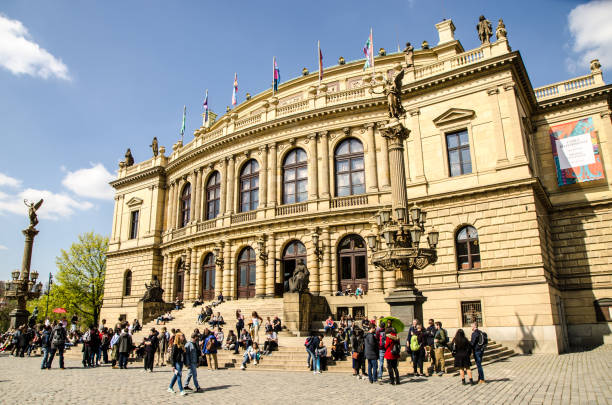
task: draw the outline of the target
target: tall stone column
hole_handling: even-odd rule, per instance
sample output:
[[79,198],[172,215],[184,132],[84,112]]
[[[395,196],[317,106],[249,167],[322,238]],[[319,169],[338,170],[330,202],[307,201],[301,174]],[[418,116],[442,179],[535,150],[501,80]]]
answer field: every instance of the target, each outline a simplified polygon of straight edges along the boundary
[[119,213],[117,227],[116,240],[119,241],[121,240],[122,232],[123,210],[124,212],[124,201],[125,195],[121,195],[120,194],[118,203],[119,205]]
[[163,255],[162,273],[160,281],[163,291],[164,289],[163,297],[164,301],[168,301],[169,281],[168,276],[169,270],[169,256],[170,255],[167,254]]
[[199,222],[201,218],[201,210],[202,188],[202,168],[198,168],[194,170],[194,173],[196,180],[194,204],[194,209],[192,217],[192,222]]
[[[219,258],[215,256],[215,280],[214,282],[215,294],[218,295],[220,291],[225,297],[223,282],[224,265],[220,265],[218,260]],[[220,252],[224,259],[225,257],[224,245],[222,241],[220,245],[217,246],[221,249]]]
[[272,207],[276,206],[277,202],[277,147],[276,143],[269,144],[269,164],[268,189],[268,205]]
[[190,208],[189,206],[190,212],[190,218],[189,223],[195,222],[196,218],[196,207],[198,190],[197,179],[198,181],[197,171],[195,170],[188,176],[188,181],[190,184],[191,189]]
[[227,241],[224,245],[223,250],[224,248],[224,256],[223,279],[223,287],[222,292],[224,297],[231,298],[231,278],[230,274],[231,264],[231,241]]
[[182,207],[181,195],[185,183],[185,179],[181,178],[178,182],[176,189],[174,201],[174,210],[173,217],[174,229],[178,229],[181,224],[179,218],[180,216],[182,220],[182,216],[180,215]]
[[172,228],[172,215],[173,209],[172,209],[174,193],[175,185],[174,186],[174,181],[173,181],[169,183],[167,194],[166,207],[166,212],[165,227],[166,231],[170,231]]
[[506,111],[504,115],[510,118],[508,121],[511,129],[510,130],[509,138],[512,145],[513,153],[512,160],[526,161],[525,150],[526,146],[523,141],[523,134],[521,128],[521,116],[520,118],[517,102],[517,96],[515,90],[515,83],[510,83],[503,86],[504,91],[503,96],[505,100],[504,106]]
[[420,120],[420,110],[417,108],[409,112],[412,118],[412,126],[414,134],[413,139],[414,153],[413,153],[415,165],[415,173],[412,174],[411,179],[412,183],[413,182],[425,181],[424,171],[424,167],[422,145],[421,139]]
[[[315,253],[315,247],[313,242],[308,249],[307,263],[307,267],[310,273],[310,279],[309,288],[310,292],[314,295],[319,295],[321,291],[320,275],[320,271],[319,267],[320,263],[319,258]],[[321,247],[322,242],[319,240],[319,247]]]
[[317,133],[308,135],[309,154],[308,165],[308,181],[309,199],[317,200],[319,198],[318,181],[318,164],[317,141]]
[[365,155],[366,161],[366,172],[365,170],[367,188],[369,192],[378,192],[378,186],[376,156],[376,148],[374,132],[375,123],[366,123],[365,126],[366,134],[365,138],[367,151]]
[[170,257],[168,271],[167,285],[168,287],[166,291],[168,299],[165,301],[170,302],[174,301],[174,291],[175,261],[176,259],[174,254],[173,253]]
[[396,216],[395,208],[401,207],[406,208],[407,203],[406,184],[406,177],[404,159],[404,142],[407,138],[410,132],[409,130],[405,128],[398,122],[397,125],[389,125],[381,130],[383,136],[388,142],[389,158],[391,169],[391,181],[392,201],[393,215]]
[[381,152],[380,171],[378,172],[379,178],[379,183],[381,188],[387,190],[391,187],[390,178],[389,168],[389,164],[388,143],[386,137],[381,137]]
[[235,256],[237,255],[235,251],[236,247],[232,244],[229,250],[229,270],[228,274],[229,290],[229,296],[233,299],[237,299],[237,265]]
[[201,269],[199,265],[198,254],[198,248],[192,249],[191,257],[190,282],[191,280],[190,287],[190,299],[195,300],[199,295],[199,288],[197,288],[201,273]]
[[257,255],[256,260],[256,272],[255,295],[256,298],[263,298],[265,294],[266,282],[265,271],[266,265],[266,261],[265,261],[259,257],[261,252],[257,251],[256,254]]
[[268,157],[267,146],[266,145],[259,147],[259,152],[261,156],[261,160],[262,166],[260,170],[260,178],[259,185],[260,183],[259,198],[259,207],[264,209],[267,205],[267,190],[268,182],[267,180],[269,168],[268,167]]
[[318,146],[319,150],[320,162],[320,170],[318,171],[320,188],[319,193],[322,198],[330,198],[330,183],[329,152],[328,135],[328,131],[323,131],[318,133],[319,139]]
[[508,163],[506,145],[499,103],[499,89],[497,87],[487,90],[487,94],[490,96],[489,103],[491,107],[492,117],[493,131],[496,141],[496,145],[497,165],[503,165]]
[[266,279],[265,290],[265,296],[268,298],[273,298],[275,295],[275,282],[279,282],[279,280],[275,278],[276,259],[277,255],[276,248],[276,240],[275,235],[272,233],[268,235],[267,243],[267,247],[268,259],[265,274]]
[[119,209],[119,203],[118,205],[119,197],[117,196],[114,197],[115,203],[114,202],[113,220],[112,229],[111,242],[114,242],[117,238],[117,221],[119,213],[118,211]]
[[226,159],[222,159],[219,163],[220,167],[220,174],[221,178],[220,180],[221,184],[220,197],[220,210],[219,215],[224,215],[226,211],[227,189],[228,189],[227,174],[227,163]]
[[226,211],[227,214],[232,214],[234,211],[234,190],[235,160],[234,156],[228,157],[227,178],[226,186],[227,190]]
[[193,249],[188,248],[186,252],[186,271],[184,272],[183,289],[183,300],[186,301],[190,299],[191,293],[191,279],[193,276],[192,270],[193,271],[192,265],[193,263],[192,259],[193,255]]
[[323,228],[321,233],[320,240],[321,247],[323,250],[323,259],[320,274],[320,295],[331,295],[333,291],[332,288],[332,266],[331,249],[329,229],[327,228]]

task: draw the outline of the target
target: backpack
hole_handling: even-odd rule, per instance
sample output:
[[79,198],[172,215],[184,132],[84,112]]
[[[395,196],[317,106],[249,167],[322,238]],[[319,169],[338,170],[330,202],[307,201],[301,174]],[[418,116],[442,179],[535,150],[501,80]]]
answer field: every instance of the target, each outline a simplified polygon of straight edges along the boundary
[[379,348],[380,350],[384,350],[385,348],[386,340],[386,336],[384,332],[381,332],[379,335]]
[[486,333],[482,331],[481,330],[477,341],[477,346],[478,350],[482,351],[485,350],[488,343],[488,337]]
[[421,346],[418,341],[418,337],[417,335],[413,335],[410,340],[410,350],[413,351],[418,351],[421,347]]
[[304,345],[307,349],[310,345],[311,338],[309,337],[308,336],[305,340],[305,341]]
[[400,354],[400,346],[397,342],[392,345],[391,350],[390,352],[392,356],[399,356]]
[[53,330],[52,335],[52,343],[54,346],[58,346],[64,344],[66,339],[65,333],[65,329],[62,327],[60,327]]

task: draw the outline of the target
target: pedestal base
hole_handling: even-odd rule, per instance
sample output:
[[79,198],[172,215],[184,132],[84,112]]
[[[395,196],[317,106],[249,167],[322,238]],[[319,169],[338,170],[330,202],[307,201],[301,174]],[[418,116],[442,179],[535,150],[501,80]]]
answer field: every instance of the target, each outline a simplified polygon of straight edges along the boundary
[[283,298],[283,323],[289,330],[295,333],[299,336],[307,336],[311,329],[313,321],[323,321],[329,313],[329,307],[325,298],[321,296],[314,296],[309,293],[284,293]]
[[417,319],[423,324],[423,312],[422,305],[427,299],[419,290],[396,290],[384,299],[390,306],[390,315],[401,320],[406,327],[404,332],[399,334],[402,344],[406,340],[408,329],[412,323],[413,319]]
[[9,313],[10,321],[10,328],[16,329],[23,325],[27,325],[30,312],[24,309],[20,309],[16,308]]
[[170,303],[162,302],[149,302],[139,301],[137,308],[137,317],[141,323],[143,325],[147,323],[165,313],[170,310],[174,309],[174,304]]

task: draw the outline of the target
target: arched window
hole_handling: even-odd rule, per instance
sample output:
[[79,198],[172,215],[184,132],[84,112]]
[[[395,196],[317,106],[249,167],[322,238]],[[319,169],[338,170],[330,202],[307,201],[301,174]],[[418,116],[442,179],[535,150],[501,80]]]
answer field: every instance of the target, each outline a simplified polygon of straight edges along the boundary
[[456,242],[456,248],[458,268],[460,270],[479,268],[481,267],[478,234],[476,229],[471,226],[466,226],[457,231]]
[[240,176],[240,212],[245,212],[257,209],[258,208],[259,194],[259,165],[257,161],[251,158],[243,167]]
[[211,219],[215,218],[219,215],[221,182],[220,173],[216,170],[209,178],[206,187],[206,219]]
[[307,157],[306,153],[303,149],[297,148],[288,153],[284,160],[283,167],[283,204],[289,204],[306,201],[308,196],[307,187],[308,176],[307,171]]
[[367,254],[366,245],[363,239],[358,235],[347,235],[340,243],[338,247],[338,287],[341,291],[345,291],[349,286],[353,293],[360,284],[365,293],[367,290],[368,285],[367,262]]
[[127,270],[124,277],[124,295],[126,296],[130,296],[131,294],[132,274],[131,270]]
[[215,258],[212,253],[208,253],[205,257],[202,266],[202,296],[204,300],[209,300],[215,298],[214,286],[215,288]]
[[249,298],[255,296],[256,270],[256,255],[254,250],[249,247],[245,247],[241,252],[238,259],[238,298]]
[[284,276],[283,280],[286,282],[292,276],[297,264],[298,260],[302,259],[306,265],[306,257],[307,253],[306,248],[302,242],[297,240],[294,240],[287,245],[283,253],[283,272]]
[[363,145],[358,139],[350,138],[341,142],[336,149],[335,154],[336,188],[336,196],[340,197],[365,193],[365,179],[364,162]]
[[189,223],[190,219],[191,190],[190,183],[187,183],[184,187],[181,196],[181,203],[180,207],[181,221],[180,220],[181,227],[185,227]]

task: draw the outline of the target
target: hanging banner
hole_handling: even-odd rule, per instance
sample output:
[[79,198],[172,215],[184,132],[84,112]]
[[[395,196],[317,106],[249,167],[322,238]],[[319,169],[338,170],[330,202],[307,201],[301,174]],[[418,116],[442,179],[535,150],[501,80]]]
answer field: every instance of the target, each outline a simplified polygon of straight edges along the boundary
[[554,161],[555,161],[558,183],[559,187],[560,186],[603,179],[604,176],[600,153],[595,130],[593,125],[592,118],[587,118],[550,127],[550,137]]

